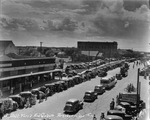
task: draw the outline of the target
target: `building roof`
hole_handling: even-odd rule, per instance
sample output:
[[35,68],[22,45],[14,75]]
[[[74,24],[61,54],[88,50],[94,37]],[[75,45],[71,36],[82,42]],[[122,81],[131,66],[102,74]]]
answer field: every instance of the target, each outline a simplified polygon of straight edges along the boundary
[[6,48],[8,48],[6,47],[10,44],[14,44],[13,43],[12,41],[0,41],[0,51],[2,51]]

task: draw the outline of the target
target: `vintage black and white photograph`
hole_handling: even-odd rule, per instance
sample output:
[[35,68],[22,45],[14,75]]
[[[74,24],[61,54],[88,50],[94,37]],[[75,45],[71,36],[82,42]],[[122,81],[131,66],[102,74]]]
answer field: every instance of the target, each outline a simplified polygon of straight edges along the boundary
[[150,100],[150,91],[149,87],[150,83],[150,15],[149,0],[0,0],[0,120],[150,120],[150,110],[149,106]]

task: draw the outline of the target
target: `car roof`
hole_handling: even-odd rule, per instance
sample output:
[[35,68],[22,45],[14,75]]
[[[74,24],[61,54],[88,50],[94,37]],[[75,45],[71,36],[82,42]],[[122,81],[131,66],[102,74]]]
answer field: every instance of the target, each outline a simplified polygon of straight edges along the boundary
[[39,88],[34,88],[36,89],[32,89],[31,91],[39,91]]
[[71,99],[70,99],[66,102],[74,102],[78,101],[78,99],[73,98]]
[[93,91],[87,91],[84,93],[93,93]]
[[25,92],[20,92],[20,94],[29,94],[27,93],[31,94],[31,92],[29,91],[23,91]]
[[104,85],[97,85],[94,87],[99,86],[97,87],[102,87]]
[[107,120],[123,120],[123,118],[119,116],[115,115],[108,115],[104,118]]
[[14,101],[10,98],[1,98],[0,101],[1,104],[2,102],[7,100],[12,101]]
[[104,77],[100,80],[107,80],[111,78],[112,77]]
[[21,98],[21,96],[17,95],[11,95],[8,97],[12,98],[10,97],[17,97]]
[[112,113],[125,113],[123,111],[115,110],[110,110],[107,112]]
[[48,85],[55,85],[55,83],[49,83],[45,84],[45,86]]

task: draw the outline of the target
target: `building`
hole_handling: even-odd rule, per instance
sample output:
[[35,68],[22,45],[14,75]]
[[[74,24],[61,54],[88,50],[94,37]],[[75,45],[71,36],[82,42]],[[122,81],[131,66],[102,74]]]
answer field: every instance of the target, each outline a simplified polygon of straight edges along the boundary
[[[3,54],[0,60],[0,87],[4,93],[4,91],[9,91],[12,87],[16,90],[21,88],[19,87],[23,85],[25,87],[30,86],[28,85],[32,83],[36,84],[37,82],[37,85],[40,81],[42,82],[47,78],[48,80],[53,79],[54,79],[55,75],[56,72],[60,72],[60,70],[57,71],[55,68],[56,68],[56,58],[54,57],[32,57],[27,57],[16,55],[17,53],[17,49],[13,43],[12,41],[0,41],[1,49],[1,53],[3,53]],[[4,58],[6,59],[3,59]]]
[[95,56],[99,54],[100,53],[102,53],[104,57],[113,57],[114,55],[117,51],[117,46],[118,46],[117,42],[97,42],[89,41],[85,42],[81,41],[78,41],[77,45],[78,47],[78,49],[80,49],[82,54],[85,54],[89,56]]
[[5,55],[11,53],[18,54],[18,50],[15,46],[12,41],[0,41],[0,55]]

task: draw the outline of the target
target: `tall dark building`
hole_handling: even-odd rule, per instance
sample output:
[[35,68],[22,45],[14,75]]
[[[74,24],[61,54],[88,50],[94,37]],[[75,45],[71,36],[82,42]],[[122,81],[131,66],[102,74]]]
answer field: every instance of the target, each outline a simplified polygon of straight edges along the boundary
[[[103,53],[103,56],[108,57],[113,57],[113,55],[117,52],[117,48],[118,44],[117,42],[98,42],[88,41],[84,42],[82,41],[78,41],[78,46],[77,44],[78,48],[79,49],[80,49],[82,53],[83,54],[87,52],[89,53],[91,52],[90,56],[95,56],[99,51],[99,53]],[[93,53],[95,52],[96,54]]]

